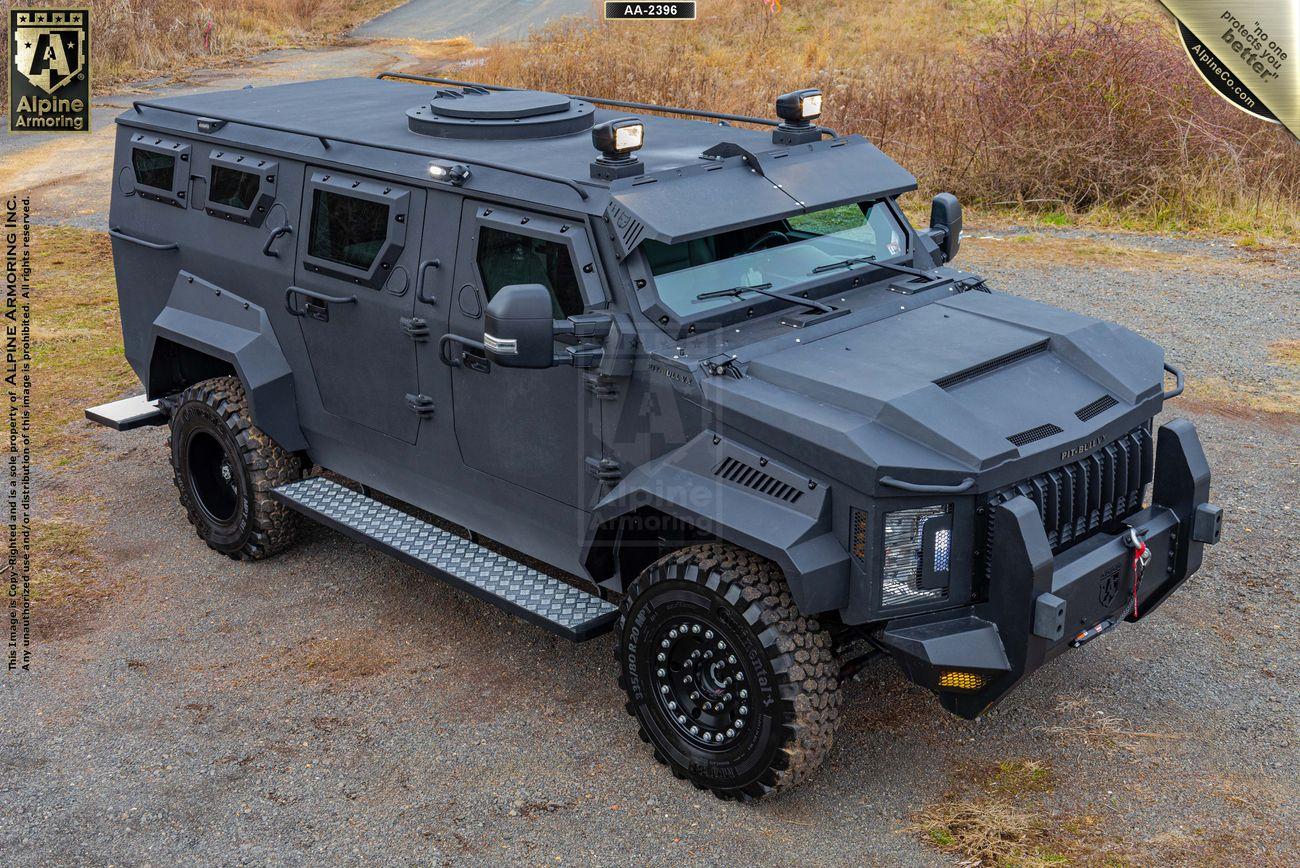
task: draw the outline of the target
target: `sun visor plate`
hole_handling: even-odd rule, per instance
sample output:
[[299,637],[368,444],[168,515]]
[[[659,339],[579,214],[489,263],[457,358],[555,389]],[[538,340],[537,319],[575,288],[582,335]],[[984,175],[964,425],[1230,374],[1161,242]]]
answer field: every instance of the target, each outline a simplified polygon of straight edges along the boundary
[[916,179],[862,137],[853,137],[727,158],[717,165],[706,164],[663,177],[647,177],[613,192],[606,213],[620,257],[625,257],[645,239],[672,244],[846,203],[901,193],[916,188]]

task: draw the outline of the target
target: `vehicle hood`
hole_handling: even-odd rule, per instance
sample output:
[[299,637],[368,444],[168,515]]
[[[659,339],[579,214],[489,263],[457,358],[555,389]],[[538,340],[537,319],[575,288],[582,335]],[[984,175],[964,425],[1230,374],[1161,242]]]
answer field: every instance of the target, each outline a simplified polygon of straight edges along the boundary
[[794,456],[819,456],[814,463],[834,472],[849,472],[863,465],[913,480],[923,470],[963,474],[988,470],[1030,455],[1057,455],[1102,433],[1116,435],[1158,411],[1162,382],[1162,348],[1119,326],[1005,294],[971,291],[883,318],[791,344],[748,359],[742,378],[708,377],[706,393],[721,421],[732,419],[770,445]]

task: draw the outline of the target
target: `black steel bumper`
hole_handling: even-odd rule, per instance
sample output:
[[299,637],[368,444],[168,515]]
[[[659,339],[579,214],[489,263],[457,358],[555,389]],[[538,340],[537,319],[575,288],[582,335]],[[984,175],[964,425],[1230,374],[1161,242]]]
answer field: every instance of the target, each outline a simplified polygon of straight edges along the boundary
[[912,681],[937,691],[945,708],[970,719],[985,711],[1048,660],[1099,635],[1124,620],[1134,621],[1149,615],[1201,564],[1204,545],[1217,542],[1222,511],[1208,504],[1210,471],[1193,424],[1177,419],[1159,429],[1152,505],[1123,521],[1143,538],[1151,554],[1137,589],[1135,617],[1131,550],[1123,533],[1099,533],[1053,557],[1037,508],[1025,496],[1017,497],[994,508],[991,542],[992,576],[986,602],[947,612],[904,618],[887,623],[879,638]]

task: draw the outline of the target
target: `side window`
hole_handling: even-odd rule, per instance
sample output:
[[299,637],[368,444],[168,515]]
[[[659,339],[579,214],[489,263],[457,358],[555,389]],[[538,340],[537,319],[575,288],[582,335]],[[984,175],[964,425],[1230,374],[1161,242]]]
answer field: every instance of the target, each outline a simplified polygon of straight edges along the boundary
[[240,211],[248,211],[256,201],[261,185],[261,178],[255,174],[220,165],[213,165],[210,178],[209,201]]
[[144,198],[184,208],[190,179],[189,165],[190,145],[181,142],[141,133],[132,136],[128,157],[130,173],[134,180],[134,193]]
[[176,159],[173,154],[162,153],[137,147],[132,149],[132,163],[137,184],[169,192],[174,188],[175,166]]
[[480,229],[476,260],[484,285],[485,294],[489,300],[504,286],[535,283],[545,286],[552,294],[554,318],[561,319],[582,313],[584,304],[572,259],[567,247],[561,243],[526,236],[483,225]]
[[310,256],[334,262],[364,271],[370,268],[386,242],[389,222],[389,206],[382,202],[358,198],[318,188],[313,193],[312,215],[307,248]]

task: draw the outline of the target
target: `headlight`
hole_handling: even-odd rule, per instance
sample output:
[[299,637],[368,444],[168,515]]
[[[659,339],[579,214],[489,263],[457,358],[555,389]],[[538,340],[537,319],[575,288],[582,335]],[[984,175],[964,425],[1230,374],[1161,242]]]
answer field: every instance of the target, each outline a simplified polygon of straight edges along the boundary
[[[881,607],[893,607],[924,602],[942,601],[947,598],[947,576],[949,569],[951,546],[951,505],[946,504],[885,513],[882,596]],[[926,545],[928,536],[932,544]],[[942,579],[942,586],[935,580]]]

